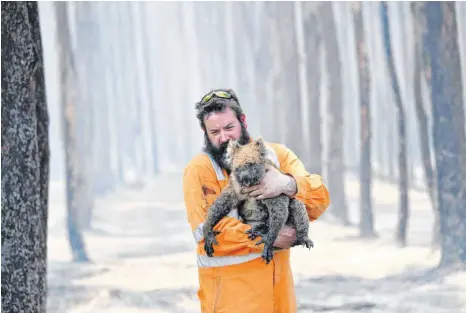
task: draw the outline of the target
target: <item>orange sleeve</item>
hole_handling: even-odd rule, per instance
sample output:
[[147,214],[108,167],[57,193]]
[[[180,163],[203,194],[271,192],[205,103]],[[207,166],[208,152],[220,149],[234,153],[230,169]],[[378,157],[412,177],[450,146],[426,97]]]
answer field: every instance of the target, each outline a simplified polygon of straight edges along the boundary
[[[204,240],[202,236],[202,228],[208,209],[219,195],[221,191],[216,178],[215,172],[207,166],[196,164],[187,166],[184,172],[183,181],[183,187],[184,199],[187,212],[187,216],[195,239],[198,246],[197,249],[198,253],[205,255],[204,244]],[[214,256],[233,255],[243,255],[252,252],[260,252],[262,245],[255,247],[255,243],[261,239],[256,237],[252,242],[245,233],[251,226],[243,223],[238,219],[233,217],[227,216],[220,221],[213,229],[221,232],[215,237],[219,245],[214,245]]]
[[308,215],[311,221],[318,219],[327,209],[330,203],[330,199],[329,192],[320,175],[308,173],[303,164],[293,151],[283,145],[278,152],[282,172],[292,176],[295,180],[297,184],[297,192],[294,197],[304,203],[306,207]]

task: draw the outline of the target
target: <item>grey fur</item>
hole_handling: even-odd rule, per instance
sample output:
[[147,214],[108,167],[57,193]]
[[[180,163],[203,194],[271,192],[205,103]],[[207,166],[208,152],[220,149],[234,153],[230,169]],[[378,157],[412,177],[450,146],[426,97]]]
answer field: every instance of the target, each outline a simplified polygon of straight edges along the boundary
[[219,232],[213,231],[214,226],[233,209],[238,207],[238,212],[242,221],[252,226],[251,230],[247,232],[252,240],[259,236],[263,237],[256,245],[264,243],[262,257],[268,264],[273,257],[274,250],[281,250],[273,247],[275,241],[281,228],[285,225],[295,228],[297,233],[297,239],[293,246],[303,245],[309,248],[313,247],[313,242],[308,238],[309,220],[305,206],[302,202],[296,199],[292,199],[283,194],[273,198],[259,200],[241,192],[242,187],[257,185],[263,178],[267,164],[277,167],[270,159],[261,138],[250,144],[255,144],[260,156],[259,161],[246,163],[235,167],[235,152],[242,148],[237,142],[230,142],[226,159],[232,170],[229,183],[210,208],[206,218],[203,230],[205,243],[204,247],[208,256],[213,257],[213,244],[218,244],[215,237]]

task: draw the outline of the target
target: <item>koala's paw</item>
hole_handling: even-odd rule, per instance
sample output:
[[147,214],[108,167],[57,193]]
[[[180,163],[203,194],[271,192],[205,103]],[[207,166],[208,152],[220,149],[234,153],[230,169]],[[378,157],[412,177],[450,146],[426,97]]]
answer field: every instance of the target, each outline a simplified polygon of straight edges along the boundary
[[216,240],[215,236],[219,234],[221,232],[213,231],[211,232],[209,232],[204,238],[205,243],[204,244],[204,248],[206,252],[206,253],[209,257],[213,257],[213,251],[214,253],[213,244],[218,245],[218,243]]
[[255,227],[255,226],[245,232],[247,234],[249,234],[248,239],[253,240],[259,236],[263,236],[263,235],[260,231],[261,228],[259,227]]
[[272,245],[265,244],[264,247],[262,255],[262,258],[265,260],[266,264],[270,264],[268,263],[273,259],[274,249]]
[[299,238],[298,238],[294,246],[301,245],[299,246],[304,246],[309,249],[313,248],[314,246],[313,242],[306,236],[304,236]]
[[248,239],[253,240],[259,236],[261,236],[261,234],[260,233],[256,231],[252,231],[252,229],[249,230],[244,233],[248,234]]

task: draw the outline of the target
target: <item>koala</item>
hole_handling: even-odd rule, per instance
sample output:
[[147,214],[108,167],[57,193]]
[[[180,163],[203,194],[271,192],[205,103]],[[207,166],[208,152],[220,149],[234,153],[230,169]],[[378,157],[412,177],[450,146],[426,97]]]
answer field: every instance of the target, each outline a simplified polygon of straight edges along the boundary
[[213,230],[216,224],[232,210],[238,207],[238,212],[241,219],[253,227],[247,232],[250,240],[259,236],[263,237],[256,245],[264,244],[262,258],[268,263],[272,260],[274,251],[273,245],[280,230],[285,224],[296,229],[297,238],[293,246],[303,245],[310,249],[315,244],[308,238],[309,220],[304,204],[300,201],[282,194],[274,198],[259,200],[246,194],[241,193],[241,189],[259,184],[265,175],[267,163],[279,169],[270,158],[264,140],[260,136],[258,139],[242,146],[237,141],[230,141],[227,150],[225,161],[231,169],[230,179],[228,184],[209,209],[203,228],[203,233],[205,242],[204,248],[208,256],[213,257],[213,244],[219,245],[214,237],[220,233]]

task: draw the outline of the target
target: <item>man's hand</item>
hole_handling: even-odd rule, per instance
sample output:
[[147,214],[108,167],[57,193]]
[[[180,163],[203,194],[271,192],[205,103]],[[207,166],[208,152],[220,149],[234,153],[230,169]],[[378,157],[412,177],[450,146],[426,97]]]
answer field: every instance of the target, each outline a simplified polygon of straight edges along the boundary
[[259,200],[275,197],[283,193],[289,196],[294,196],[297,191],[297,187],[296,182],[292,176],[286,175],[282,173],[271,165],[267,165],[265,175],[261,183],[257,185],[243,188],[241,193],[249,193],[249,196],[254,197]]
[[275,247],[286,249],[290,248],[292,244],[296,241],[296,229],[285,226],[280,230],[276,239],[273,245]]

